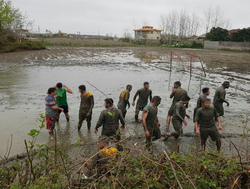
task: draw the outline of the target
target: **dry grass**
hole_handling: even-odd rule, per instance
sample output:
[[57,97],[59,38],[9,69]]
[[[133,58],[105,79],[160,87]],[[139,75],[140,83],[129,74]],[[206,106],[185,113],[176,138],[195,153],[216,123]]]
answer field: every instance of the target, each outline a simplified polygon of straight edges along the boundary
[[82,47],[118,47],[133,46],[133,44],[131,43],[122,42],[118,41],[107,40],[99,39],[87,39],[63,38],[48,38],[44,40],[44,44],[47,46],[63,46]]

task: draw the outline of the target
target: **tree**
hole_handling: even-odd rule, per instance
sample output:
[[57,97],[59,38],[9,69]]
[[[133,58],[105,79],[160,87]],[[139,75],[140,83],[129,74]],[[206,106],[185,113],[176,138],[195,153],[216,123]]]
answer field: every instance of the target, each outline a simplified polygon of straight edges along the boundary
[[229,29],[230,25],[230,20],[225,18],[224,19],[224,14],[220,7],[219,6],[215,7],[208,6],[210,7],[204,12],[205,20],[205,30],[207,34],[209,30],[209,29],[215,27],[215,28],[219,27]]
[[227,29],[225,29],[218,27],[217,28],[213,27],[210,31],[211,32],[207,33],[206,38],[207,40],[214,41],[229,41],[230,39],[230,37]]
[[19,29],[23,28],[28,29],[32,29],[33,27],[33,21],[31,21],[29,20],[27,15],[22,13],[18,8],[14,8],[11,1],[9,0],[0,0],[0,28],[3,29]]
[[233,33],[231,37],[232,41],[241,42],[250,42],[250,27],[248,28],[244,28],[238,32],[237,33]]

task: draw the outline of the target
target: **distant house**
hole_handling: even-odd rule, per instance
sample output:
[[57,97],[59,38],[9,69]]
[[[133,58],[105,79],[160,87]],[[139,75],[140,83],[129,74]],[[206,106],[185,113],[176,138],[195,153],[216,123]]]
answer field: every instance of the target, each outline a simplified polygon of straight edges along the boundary
[[230,36],[234,33],[238,33],[241,29],[231,29],[233,30],[228,30],[228,32]]
[[140,29],[136,29],[134,30],[135,32],[135,39],[136,41],[143,40],[160,40],[161,38],[161,31],[163,31],[159,29],[155,29],[151,26],[144,26]]
[[206,37],[206,33],[203,34],[195,38],[197,39],[194,40],[199,41],[204,41]]
[[69,34],[59,31],[58,35],[59,33],[59,36],[67,37],[68,35]]

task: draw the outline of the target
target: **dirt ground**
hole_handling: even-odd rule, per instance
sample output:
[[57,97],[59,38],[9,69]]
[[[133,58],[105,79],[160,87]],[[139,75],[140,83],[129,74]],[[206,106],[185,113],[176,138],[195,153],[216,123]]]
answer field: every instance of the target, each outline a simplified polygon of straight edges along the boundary
[[[71,120],[68,125],[63,115],[57,127],[58,137],[58,143],[76,143],[80,138],[94,145],[99,135],[94,135],[93,130],[100,113],[104,109],[103,104],[104,96],[98,91],[87,83],[89,81],[115,100],[116,105],[120,93],[127,84],[133,84],[130,102],[137,89],[141,89],[143,81],[149,81],[154,95],[162,96],[162,103],[159,107],[159,116],[162,133],[166,132],[165,128],[167,112],[172,101],[169,97],[174,80],[180,80],[191,98],[190,105],[187,111],[191,117],[202,87],[210,87],[212,99],[216,88],[225,80],[230,80],[232,88],[228,89],[227,96],[231,106],[225,108],[225,115],[222,119],[223,130],[220,132],[225,135],[230,134],[241,136],[244,128],[242,122],[249,113],[249,102],[250,84],[249,67],[250,53],[240,53],[225,51],[202,50],[141,47],[127,48],[116,48],[50,47],[46,50],[38,51],[30,51],[0,54],[0,143],[4,146],[0,150],[0,156],[4,156],[7,146],[10,142],[10,136],[13,136],[11,155],[24,152],[23,139],[29,139],[27,134],[30,130],[38,127],[38,119],[40,113],[44,114],[44,101],[47,89],[60,81],[72,89],[74,94],[68,96]],[[84,125],[81,132],[76,131],[78,116],[79,100],[78,88],[80,84],[85,84],[90,92],[94,94],[95,104],[91,131],[89,133]],[[128,111],[126,120],[127,124],[126,130],[122,132],[122,137],[130,137],[134,138],[133,142],[139,142],[144,143],[143,129],[141,125],[134,122],[134,110],[132,106]],[[200,138],[193,135],[193,121],[188,119],[188,126],[183,129],[186,134],[181,140],[181,151],[187,151],[187,145],[200,147]],[[170,139],[166,142],[160,142],[160,146],[167,150],[172,151],[176,149],[177,143],[176,139]],[[49,140],[48,132],[44,129],[38,139],[37,143],[53,145],[55,143]],[[202,69],[200,62],[194,59],[191,66],[191,77],[188,53],[199,56],[205,65],[206,78]],[[183,62],[173,57],[173,63],[172,72],[170,72],[170,55],[171,51],[176,53],[185,61]],[[223,149],[228,151],[228,138],[224,138]],[[230,138],[239,144],[241,140],[239,136]],[[214,143],[209,140],[210,147],[214,149]]]
[[[26,63],[29,59],[34,60],[44,60],[55,57],[60,54],[60,58],[67,58],[65,54],[71,54],[72,56],[91,57],[95,56],[96,53],[101,52],[117,53],[121,52],[132,51],[135,55],[135,57],[141,58],[147,60],[159,59],[162,56],[170,56],[171,51],[182,54],[185,53],[190,53],[199,56],[204,63],[206,63],[208,68],[216,68],[220,67],[225,68],[229,71],[231,70],[239,72],[250,72],[249,62],[250,58],[250,53],[237,52],[227,51],[207,50],[203,49],[184,49],[174,48],[152,47],[114,47],[106,48],[93,47],[95,48],[87,47],[48,47],[47,50],[29,51],[20,52],[14,53],[6,53],[0,54],[0,58],[1,62],[0,67],[18,67]],[[86,49],[87,53],[82,52]]]

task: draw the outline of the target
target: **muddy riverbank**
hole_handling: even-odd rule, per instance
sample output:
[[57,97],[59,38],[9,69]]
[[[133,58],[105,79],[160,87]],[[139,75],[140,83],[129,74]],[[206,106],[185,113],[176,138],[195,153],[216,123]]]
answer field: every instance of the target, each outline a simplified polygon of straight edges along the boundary
[[[25,152],[23,140],[28,138],[27,133],[32,129],[38,127],[39,114],[44,112],[44,101],[46,90],[58,82],[62,82],[72,89],[74,94],[68,96],[71,119],[68,125],[63,115],[57,127],[58,137],[58,142],[75,143],[79,138],[83,138],[90,143],[95,143],[99,135],[95,135],[93,131],[100,112],[104,109],[103,104],[104,96],[86,82],[89,81],[115,100],[116,104],[118,100],[119,94],[127,84],[132,84],[131,100],[137,89],[141,88],[144,81],[149,81],[154,95],[158,95],[162,97],[162,103],[159,107],[159,117],[162,127],[162,132],[165,133],[165,121],[171,102],[169,95],[171,91],[172,83],[176,80],[180,80],[191,98],[190,106],[187,111],[191,116],[201,89],[206,86],[211,88],[211,99],[213,96],[216,88],[225,80],[230,80],[232,85],[227,94],[227,98],[230,102],[230,106],[225,108],[225,117],[222,118],[222,123],[223,129],[220,133],[229,134],[227,133],[242,134],[243,130],[243,126],[242,122],[249,111],[249,102],[250,80],[249,73],[250,69],[248,65],[250,57],[250,53],[239,53],[222,51],[179,49],[155,48],[82,48],[60,47],[51,47],[46,50],[40,51],[20,52],[4,54],[0,54],[0,117],[1,121],[0,125],[0,142],[2,146],[0,150],[0,157],[5,155],[7,145],[11,135],[13,136],[12,147],[10,156]],[[88,91],[94,94],[95,100],[95,105],[91,131],[87,132],[85,123],[81,132],[76,132],[76,126],[78,119],[78,109],[80,101],[77,87],[82,84],[86,84]],[[199,62],[194,62],[192,66],[192,76],[190,77],[188,64],[177,62],[173,62],[173,69],[171,73],[169,71],[169,57],[171,50],[182,55],[188,53],[199,55],[204,64],[207,72],[206,78],[202,71]],[[133,122],[134,108],[130,107],[126,120],[127,124],[127,129],[121,133],[123,137],[134,136],[143,136],[143,130],[141,124],[137,124]],[[199,137],[191,137],[183,136],[181,143],[181,150],[185,151],[187,145],[199,146]],[[36,143],[53,145],[53,141],[50,141],[47,131],[43,129]],[[175,149],[177,144],[175,139],[170,139],[163,143],[170,151]],[[192,120],[188,120],[188,126],[183,128],[185,133],[193,133],[193,124]],[[224,142],[224,149],[228,149],[227,138],[223,138]],[[240,143],[241,135],[237,138],[232,138],[236,143]],[[145,138],[142,138],[137,140],[142,144]],[[213,143],[210,140],[210,147]]]

